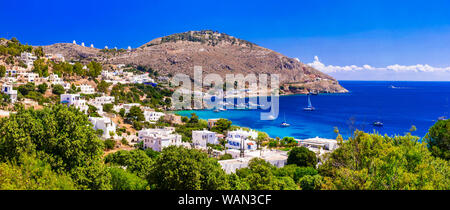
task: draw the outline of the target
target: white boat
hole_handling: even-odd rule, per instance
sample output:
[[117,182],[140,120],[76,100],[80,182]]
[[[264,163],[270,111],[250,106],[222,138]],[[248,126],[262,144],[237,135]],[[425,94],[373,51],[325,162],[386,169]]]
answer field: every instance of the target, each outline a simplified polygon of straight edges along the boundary
[[304,108],[302,108],[306,111],[314,111],[315,109],[312,105],[310,98],[310,95],[309,94],[307,95],[308,99],[308,106]]
[[375,121],[373,124],[373,126],[382,127],[384,124],[380,121]]
[[282,127],[288,127],[291,125],[287,123],[284,115],[284,120],[281,124]]

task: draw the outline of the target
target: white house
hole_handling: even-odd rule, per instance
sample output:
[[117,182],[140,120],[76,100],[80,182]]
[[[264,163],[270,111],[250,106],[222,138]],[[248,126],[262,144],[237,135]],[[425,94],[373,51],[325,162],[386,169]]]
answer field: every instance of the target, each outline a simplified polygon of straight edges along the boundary
[[170,127],[164,127],[166,128],[154,129],[145,129],[138,132],[138,136],[139,140],[143,142],[144,149],[145,148],[151,148],[155,151],[160,151],[164,148],[173,145],[178,146],[183,145],[181,135],[177,134],[174,133],[174,128]]
[[147,111],[148,110],[144,111],[145,122],[146,121],[153,122],[157,122],[159,119],[165,115],[163,112]]
[[338,148],[337,140],[333,139],[327,139],[316,137],[312,138],[300,140],[296,139],[299,145],[305,147],[314,152],[320,155],[324,153],[331,152]]
[[142,74],[138,75],[134,75],[134,76],[130,78],[130,82],[133,83],[138,84],[147,83],[151,82],[152,83],[155,81],[151,78],[150,78],[148,74]]
[[21,55],[21,59],[26,65],[30,67],[31,66],[33,66],[34,61],[38,58],[31,53],[27,52],[22,52]]
[[116,75],[114,74],[116,73],[112,72],[106,70],[102,70],[101,75],[104,79],[111,79]]
[[119,112],[122,107],[125,111],[125,114],[129,113],[130,109],[135,106],[139,107],[142,106],[138,103],[132,103],[128,104],[124,104],[120,106],[119,105],[119,110],[116,111]]
[[11,102],[14,103],[17,101],[17,90],[13,90],[13,89],[12,85],[4,84],[3,83],[2,89],[1,91],[6,94],[9,95]]
[[95,130],[101,129],[103,132],[102,138],[108,139],[109,138],[114,137],[109,134],[112,132],[116,133],[116,125],[110,118],[104,117],[89,117],[89,121],[93,124]]
[[248,167],[249,161],[254,158],[259,158],[263,159],[273,165],[280,168],[286,165],[288,156],[286,151],[273,150],[253,151],[246,151],[244,157],[239,157],[240,151],[230,152],[228,149],[227,154],[231,154],[235,159],[223,160],[218,161],[222,168],[226,173],[234,173],[237,169],[244,168]]
[[36,82],[37,80],[38,78],[39,80],[39,74],[31,72],[27,73],[23,76],[25,76],[27,78],[28,82]]
[[97,105],[111,104],[115,102],[115,97],[111,96],[99,96],[101,97],[97,97],[91,100],[90,103]]
[[250,131],[246,131],[241,129],[233,131],[229,131],[226,138],[227,142],[226,147],[232,149],[233,149],[256,150],[257,148],[256,142],[249,139],[256,139],[258,135],[259,134],[255,131],[251,130]]
[[76,108],[80,109],[80,111],[87,113],[88,107],[86,103],[86,100],[82,99],[81,98],[79,94],[62,94],[60,97],[60,101],[62,104],[66,104],[69,106],[73,106]]
[[210,131],[206,130],[200,130],[196,131],[192,131],[192,143],[197,147],[206,148],[207,146],[207,144],[219,144],[218,139],[215,132]]
[[83,84],[76,86],[78,90],[78,88],[81,90],[80,93],[85,94],[93,94],[95,93],[95,89],[90,85],[86,84]]
[[47,79],[50,83],[51,81],[51,84],[56,85],[64,85],[64,82],[62,78],[61,78],[56,74],[50,74]]

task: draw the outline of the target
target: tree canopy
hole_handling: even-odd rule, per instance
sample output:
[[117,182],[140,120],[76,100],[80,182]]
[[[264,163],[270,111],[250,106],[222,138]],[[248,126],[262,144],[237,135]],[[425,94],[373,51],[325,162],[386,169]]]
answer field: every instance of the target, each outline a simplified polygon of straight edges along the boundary
[[195,149],[188,149],[181,147],[169,146],[163,150],[156,160],[154,166],[151,171],[149,179],[149,183],[155,186],[156,189],[167,190],[213,190],[226,189],[229,187],[227,182],[226,175],[219,164],[216,159],[208,158],[207,154]]
[[0,119],[0,158],[1,162],[16,161],[20,164],[20,158],[24,155],[31,155],[49,164],[54,171],[64,171],[68,173],[76,184],[78,189],[109,189],[109,178],[100,161],[101,160],[103,144],[97,137],[93,128],[86,115],[73,108],[60,105],[56,105],[51,107],[47,107],[41,110],[26,109],[20,108],[16,114],[11,114],[9,118],[4,118]]
[[428,146],[431,152],[435,157],[439,157],[446,160],[450,160],[450,120],[440,120],[434,125],[429,129],[429,131],[424,139],[428,144]]
[[343,142],[340,147],[330,154],[324,164],[319,167],[320,175],[325,176],[324,189],[331,189],[362,190],[364,189],[377,190],[403,190],[450,189],[449,166],[447,161],[432,156],[425,143],[419,142],[419,138],[408,134],[404,136],[399,136],[391,137],[365,133],[361,131],[356,131],[354,136]]
[[294,147],[288,154],[287,164],[296,164],[297,166],[306,167],[315,167],[317,164],[317,159],[316,154],[305,147]]

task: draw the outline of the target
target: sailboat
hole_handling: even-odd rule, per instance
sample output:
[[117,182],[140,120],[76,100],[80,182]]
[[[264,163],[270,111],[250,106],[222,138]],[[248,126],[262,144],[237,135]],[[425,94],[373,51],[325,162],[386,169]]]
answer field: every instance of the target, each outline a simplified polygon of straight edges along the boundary
[[308,106],[304,108],[302,108],[306,111],[313,111],[316,109],[312,106],[311,102],[309,93],[307,96],[308,96]]
[[284,120],[281,124],[282,127],[288,127],[291,125],[287,123],[285,117],[285,113],[284,115]]
[[[372,125],[376,127],[383,127],[384,125],[384,124],[381,120],[377,120],[373,122]],[[382,111],[380,110],[379,110],[379,113]],[[380,114],[379,114],[379,118],[380,118]]]
[[382,127],[384,124],[380,121],[375,121],[374,123],[373,121],[373,126]]

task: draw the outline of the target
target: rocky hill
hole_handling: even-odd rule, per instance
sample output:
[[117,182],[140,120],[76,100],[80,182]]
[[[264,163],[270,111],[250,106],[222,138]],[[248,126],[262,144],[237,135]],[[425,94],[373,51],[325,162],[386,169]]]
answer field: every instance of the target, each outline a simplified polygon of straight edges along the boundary
[[141,65],[150,67],[162,75],[174,75],[178,73],[183,73],[193,76],[193,66],[202,66],[204,74],[211,73],[216,73],[221,75],[243,73],[241,74],[255,73],[280,74],[281,83],[285,94],[316,92],[325,92],[336,93],[347,92],[335,79],[295,59],[287,57],[274,51],[262,47],[250,42],[222,33],[207,30],[203,31],[192,31],[175,34],[155,39],[136,49],[128,50],[103,50],[71,44],[56,44],[44,47],[45,53],[60,53],[70,59],[94,59],[105,64],[122,64]]

